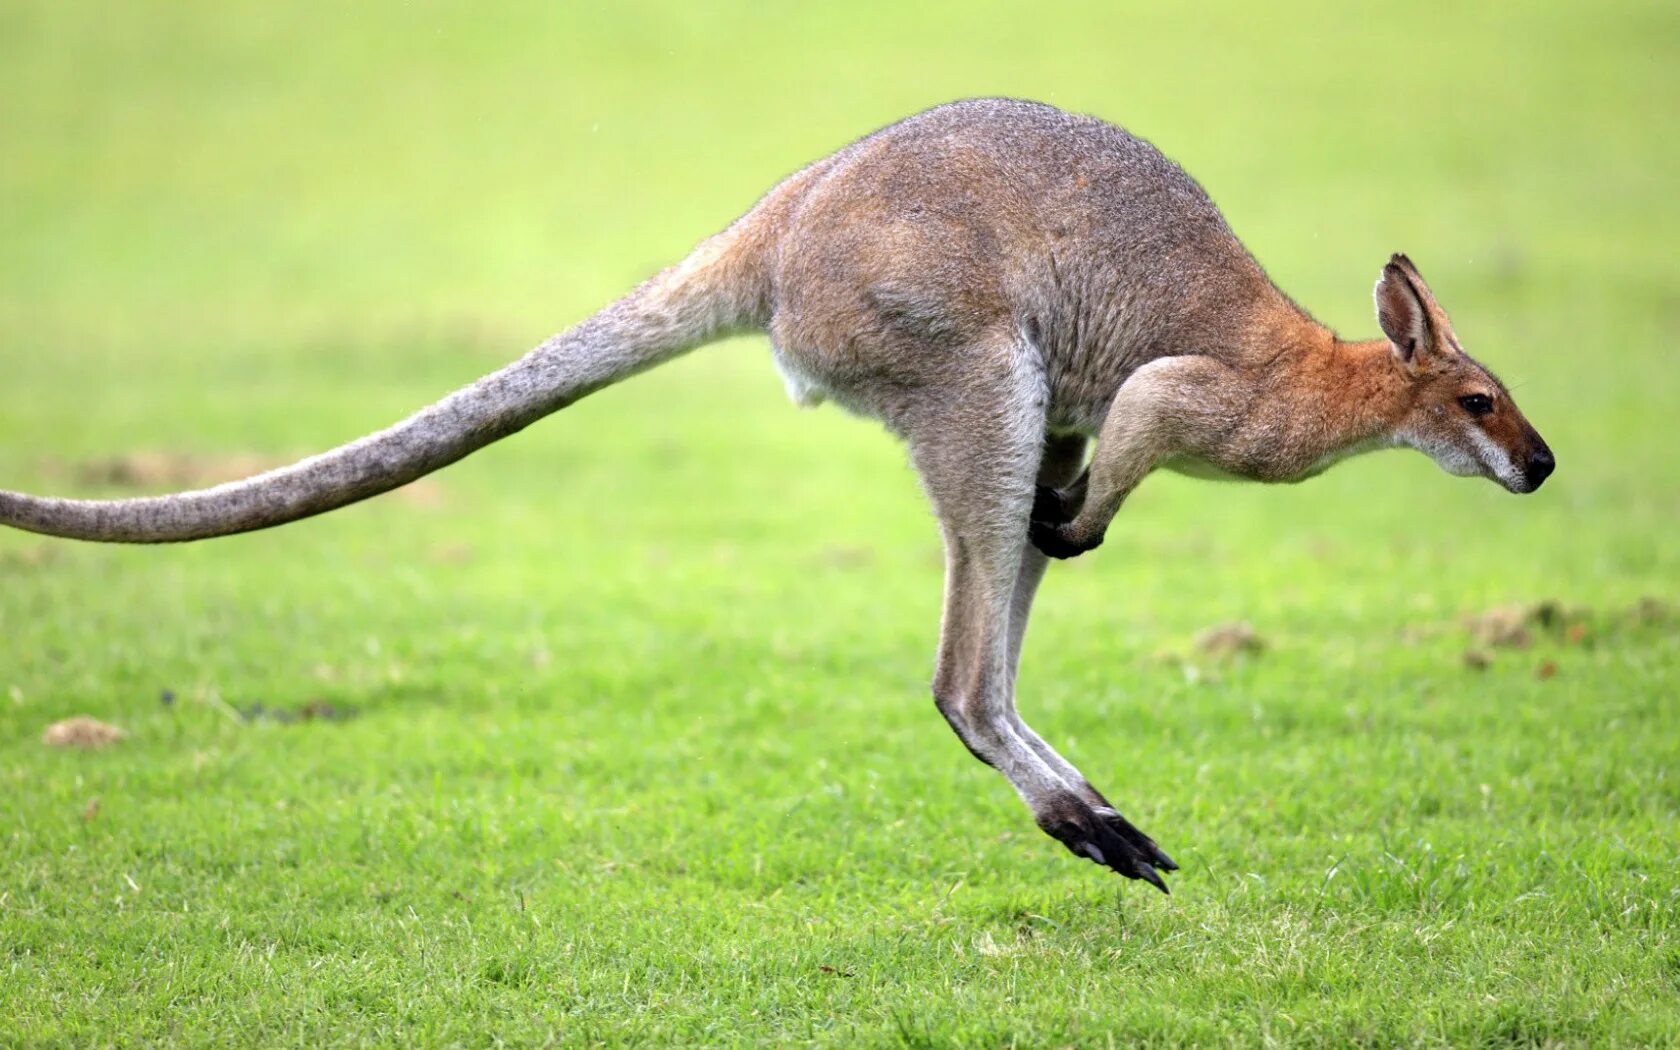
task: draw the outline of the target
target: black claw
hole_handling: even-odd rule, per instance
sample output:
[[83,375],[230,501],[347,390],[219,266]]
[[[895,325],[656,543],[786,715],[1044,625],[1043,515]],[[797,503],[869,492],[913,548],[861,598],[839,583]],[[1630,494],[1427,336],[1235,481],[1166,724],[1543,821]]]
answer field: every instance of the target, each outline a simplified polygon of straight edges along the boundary
[[1155,867],[1168,872],[1179,870],[1179,865],[1150,838],[1139,830],[1117,812],[1103,813],[1103,820],[1108,826],[1135,849],[1149,858]]
[[1157,845],[1151,839],[1139,832],[1134,827],[1132,836],[1122,836],[1128,838],[1133,846],[1151,862],[1155,867],[1165,871],[1178,871],[1178,865]]
[[1139,878],[1150,883],[1163,893],[1170,895],[1170,891],[1167,885],[1153,866],[1147,862],[1141,860],[1136,862],[1134,868],[1137,873],[1134,877]]

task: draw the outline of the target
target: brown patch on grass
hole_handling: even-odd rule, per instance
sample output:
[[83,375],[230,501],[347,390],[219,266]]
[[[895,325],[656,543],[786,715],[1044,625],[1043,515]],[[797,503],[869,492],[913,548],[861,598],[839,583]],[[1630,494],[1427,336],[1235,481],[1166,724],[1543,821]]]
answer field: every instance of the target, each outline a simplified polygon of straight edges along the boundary
[[422,478],[393,491],[390,496],[410,506],[425,510],[439,510],[447,504],[442,486],[431,478]]
[[[1522,650],[1547,641],[1555,645],[1589,648],[1615,641],[1621,634],[1670,623],[1675,619],[1674,608],[1664,600],[1647,596],[1627,607],[1598,609],[1569,606],[1555,599],[1501,606],[1463,617],[1461,626],[1471,634],[1472,646],[1464,654],[1465,665],[1480,670],[1490,665],[1498,649]],[[1559,673],[1556,663],[1548,659],[1539,665],[1535,675],[1543,681]]]
[[1479,644],[1496,648],[1528,648],[1533,642],[1536,634],[1556,635],[1574,640],[1586,638],[1585,613],[1569,609],[1554,598],[1537,602],[1500,606],[1466,618],[1465,625]]
[[1468,618],[1466,625],[1475,639],[1482,645],[1497,648],[1526,648],[1532,644],[1532,637],[1528,629],[1529,611],[1525,606],[1513,605],[1492,609]]
[[[205,455],[172,452],[142,451],[69,463],[52,459],[43,464],[43,472],[53,477],[66,478],[83,487],[127,489],[141,491],[173,491],[199,489],[241,480],[292,464],[300,457],[280,457],[266,454],[244,453]],[[396,490],[393,495],[409,505],[429,510],[441,508],[445,502],[443,488],[433,479],[420,479]]]
[[150,451],[84,460],[70,465],[54,464],[49,466],[49,472],[65,475],[86,486],[138,489],[186,489],[207,487],[259,474],[286,464],[288,460],[254,454],[239,454],[208,456]]
[[429,560],[435,563],[442,564],[463,565],[472,562],[475,556],[474,548],[470,544],[463,542],[451,542],[437,545],[431,548],[428,553]]
[[357,713],[354,708],[334,704],[316,697],[295,708],[271,707],[259,702],[253,702],[237,709],[238,717],[245,722],[269,722],[283,724],[317,721],[337,722],[352,719]]
[[354,712],[350,709],[335,706],[323,700],[314,699],[305,703],[299,710],[300,717],[306,721],[316,720],[333,721],[341,721],[353,716]]
[[86,716],[79,716],[53,723],[43,732],[42,741],[46,746],[87,750],[104,748],[125,738],[128,734],[122,729]]
[[1642,624],[1657,624],[1669,622],[1674,616],[1673,607],[1668,603],[1655,597],[1647,596],[1640,599],[1631,610],[1632,616],[1635,621]]
[[1201,633],[1195,640],[1195,648],[1205,655],[1217,658],[1226,659],[1245,654],[1255,655],[1264,651],[1266,643],[1249,623],[1238,622],[1214,627]]
[[56,562],[62,555],[62,544],[53,544],[41,543],[10,551],[0,552],[0,569],[17,570],[38,568]]

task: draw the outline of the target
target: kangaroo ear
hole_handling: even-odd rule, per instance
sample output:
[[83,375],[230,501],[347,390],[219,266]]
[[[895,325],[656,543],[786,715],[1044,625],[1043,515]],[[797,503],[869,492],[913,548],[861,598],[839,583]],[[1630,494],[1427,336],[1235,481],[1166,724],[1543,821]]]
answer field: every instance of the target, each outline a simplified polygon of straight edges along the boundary
[[1434,336],[1428,304],[1428,291],[1416,269],[1403,254],[1395,254],[1385,266],[1374,290],[1378,322],[1401,361],[1409,365],[1414,364],[1419,356],[1434,350]]

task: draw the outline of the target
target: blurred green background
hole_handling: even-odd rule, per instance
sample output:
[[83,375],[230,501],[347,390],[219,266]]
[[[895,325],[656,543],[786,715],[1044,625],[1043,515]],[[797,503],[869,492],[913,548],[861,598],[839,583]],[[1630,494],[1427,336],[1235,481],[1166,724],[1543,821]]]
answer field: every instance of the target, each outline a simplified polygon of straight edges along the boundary
[[[1155,477],[1131,500],[1101,551],[1055,571],[1041,600],[1020,683],[1025,713],[1186,866],[1165,900],[1070,861],[947,733],[926,694],[940,601],[938,537],[899,448],[871,424],[788,406],[761,339],[735,340],[609,391],[404,493],[283,530],[180,548],[118,549],[0,536],[0,1042],[629,1042],[700,1043],[1647,1042],[1675,1031],[1680,645],[1680,475],[1672,346],[1680,319],[1680,10],[1671,4],[1347,5],[846,4],[30,3],[0,2],[0,487],[72,495],[155,491],[322,449],[389,423],[594,311],[743,211],[779,177],[877,127],[950,98],[1013,94],[1099,115],[1150,139],[1200,179],[1280,286],[1347,337],[1375,334],[1369,290],[1390,251],[1412,254],[1476,355],[1501,374],[1559,456],[1557,477],[1523,500],[1399,453],[1364,458],[1304,487],[1237,487]],[[1571,625],[1467,669],[1468,614],[1551,600]],[[87,756],[43,749],[43,727],[75,713],[119,723],[131,738]],[[1254,625],[1267,652],[1225,665],[1194,650],[1197,631],[1238,619]],[[312,704],[357,717],[282,721]]]

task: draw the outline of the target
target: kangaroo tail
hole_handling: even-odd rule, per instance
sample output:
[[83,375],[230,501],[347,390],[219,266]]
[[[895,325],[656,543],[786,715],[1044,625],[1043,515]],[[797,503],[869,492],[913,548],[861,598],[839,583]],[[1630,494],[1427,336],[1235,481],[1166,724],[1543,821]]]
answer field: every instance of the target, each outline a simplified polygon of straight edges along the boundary
[[104,542],[153,543],[188,541],[267,528],[337,509],[408,483],[507,436],[593,392],[725,334],[763,324],[764,294],[740,224],[703,243],[683,262],[649,279],[632,293],[508,365],[386,429],[286,467],[216,487],[156,497],[105,501],[41,498],[0,490],[0,524],[48,535]]

